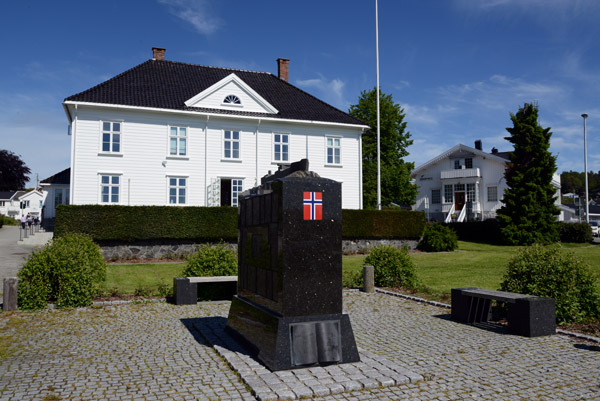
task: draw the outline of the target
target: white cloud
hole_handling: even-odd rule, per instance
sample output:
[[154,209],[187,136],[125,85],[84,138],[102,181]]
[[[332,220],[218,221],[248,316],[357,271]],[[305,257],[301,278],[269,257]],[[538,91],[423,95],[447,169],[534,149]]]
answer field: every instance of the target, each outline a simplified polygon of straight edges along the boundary
[[223,25],[223,21],[219,18],[212,15],[209,10],[209,2],[205,0],[158,0],[159,3],[167,6],[171,14],[190,24],[199,32],[205,35],[209,35],[215,32]]
[[350,102],[344,98],[344,92],[345,82],[337,78],[329,80],[322,76],[317,78],[302,80],[296,80],[295,84],[300,87],[307,89],[315,89],[318,93],[317,97],[330,104],[344,111],[349,108]]
[[483,106],[485,108],[493,110],[505,110],[509,111],[526,102],[537,101],[546,104],[552,103],[565,98],[569,93],[569,89],[559,84],[553,84],[541,82],[533,82],[527,81],[517,78],[512,78],[502,75],[492,75],[488,80],[469,83],[458,85],[450,85],[445,87],[439,88],[438,92],[448,104],[459,103]]
[[401,106],[404,110],[406,116],[405,120],[409,126],[410,131],[410,125],[417,124],[438,125],[439,119],[439,114],[427,106],[422,106],[405,104]]

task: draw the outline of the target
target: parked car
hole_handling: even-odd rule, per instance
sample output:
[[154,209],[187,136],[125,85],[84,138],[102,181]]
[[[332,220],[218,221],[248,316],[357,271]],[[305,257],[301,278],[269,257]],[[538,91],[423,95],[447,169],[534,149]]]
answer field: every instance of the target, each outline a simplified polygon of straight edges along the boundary
[[592,229],[592,235],[597,237],[600,236],[600,231],[599,223],[596,221],[590,221],[589,223]]

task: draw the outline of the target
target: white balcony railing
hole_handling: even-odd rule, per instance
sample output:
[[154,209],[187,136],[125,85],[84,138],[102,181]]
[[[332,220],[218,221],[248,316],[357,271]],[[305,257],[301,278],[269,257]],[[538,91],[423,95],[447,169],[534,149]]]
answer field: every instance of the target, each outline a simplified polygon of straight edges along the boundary
[[481,177],[480,170],[479,168],[474,168],[470,169],[461,169],[447,170],[441,171],[441,180],[448,179],[454,179],[474,177]]

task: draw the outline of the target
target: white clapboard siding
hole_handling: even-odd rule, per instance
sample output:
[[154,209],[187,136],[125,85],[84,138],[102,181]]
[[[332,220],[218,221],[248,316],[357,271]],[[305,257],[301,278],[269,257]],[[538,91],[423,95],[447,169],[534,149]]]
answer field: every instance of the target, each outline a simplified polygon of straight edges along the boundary
[[[168,191],[167,176],[187,177],[187,206],[207,206],[207,188],[214,179],[233,178],[243,179],[244,190],[260,184],[260,179],[270,171],[275,172],[278,166],[273,159],[273,132],[290,134],[290,163],[308,157],[311,169],[321,176],[342,182],[342,203],[344,208],[361,208],[361,197],[360,144],[361,132],[360,128],[308,123],[286,123],[277,121],[220,117],[184,114],[102,108],[81,105],[76,111],[76,119],[72,130],[73,134],[71,204],[100,204],[100,174],[120,174],[120,205],[168,205]],[[122,123],[121,155],[106,155],[101,152],[101,121],[118,121]],[[187,155],[183,157],[171,157],[168,153],[168,134],[170,126],[187,127]],[[327,135],[340,136],[342,144],[342,166],[327,166],[325,162],[325,139]],[[223,130],[235,130],[240,132],[240,160],[226,160],[223,156]]]

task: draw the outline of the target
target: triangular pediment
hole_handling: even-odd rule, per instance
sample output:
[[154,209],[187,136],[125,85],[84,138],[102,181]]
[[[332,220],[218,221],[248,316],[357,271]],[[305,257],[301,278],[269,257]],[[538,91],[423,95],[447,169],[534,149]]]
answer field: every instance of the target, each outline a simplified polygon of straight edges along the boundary
[[278,110],[274,107],[243,81],[233,73],[186,101],[185,105],[189,107],[205,108],[221,110],[234,111],[255,112],[262,113],[277,114]]

